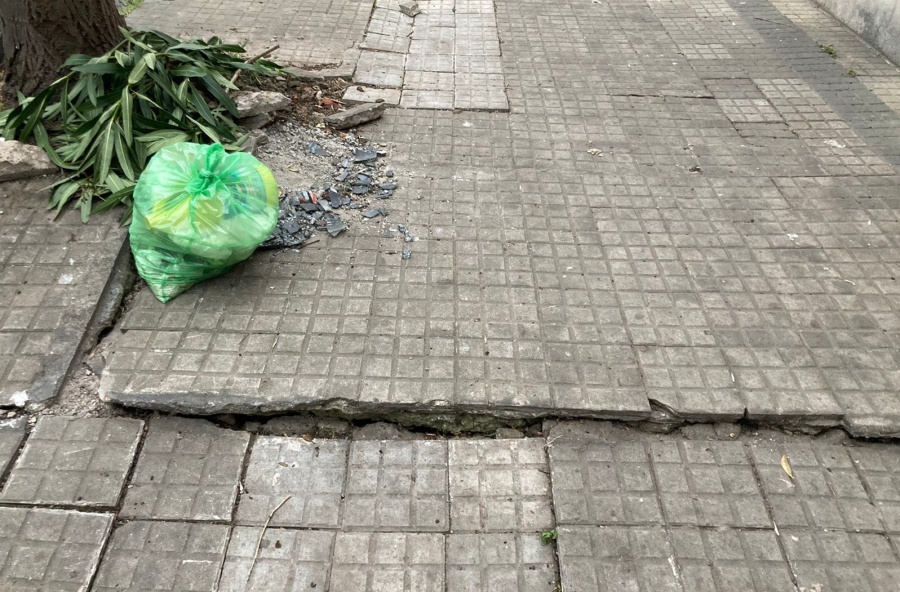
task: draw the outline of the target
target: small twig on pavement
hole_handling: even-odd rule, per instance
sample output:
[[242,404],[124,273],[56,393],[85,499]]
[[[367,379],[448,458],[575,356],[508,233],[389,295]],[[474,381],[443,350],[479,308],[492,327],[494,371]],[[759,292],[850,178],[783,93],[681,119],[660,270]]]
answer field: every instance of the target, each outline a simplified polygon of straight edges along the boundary
[[276,506],[268,516],[266,521],[261,530],[245,583],[245,587],[249,584],[253,570],[257,561],[263,538],[273,516],[292,496],[288,495]]
[[[244,62],[248,64],[251,64],[258,60],[264,58],[281,47],[277,43],[276,45],[257,55]],[[235,83],[241,73],[241,69],[237,69],[233,75],[230,81],[233,85]]]

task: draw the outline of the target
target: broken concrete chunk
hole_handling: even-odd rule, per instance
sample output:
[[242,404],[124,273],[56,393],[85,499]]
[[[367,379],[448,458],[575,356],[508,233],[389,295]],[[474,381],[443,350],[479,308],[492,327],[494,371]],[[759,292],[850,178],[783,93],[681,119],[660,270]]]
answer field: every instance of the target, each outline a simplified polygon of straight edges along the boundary
[[407,0],[399,4],[399,8],[401,12],[405,15],[409,17],[414,17],[421,12],[419,6],[417,2],[413,0]]
[[261,113],[261,114],[246,118],[238,119],[237,124],[249,131],[260,129],[270,124],[274,120],[273,116],[268,113]]
[[378,158],[378,152],[374,148],[368,147],[366,148],[359,148],[354,150],[354,162],[360,163],[372,161]]
[[365,103],[350,108],[344,111],[338,112],[328,116],[325,119],[325,123],[331,127],[337,129],[346,129],[358,126],[377,119],[382,116],[386,108],[386,103]]
[[234,100],[237,107],[239,118],[246,118],[287,108],[291,105],[291,100],[281,93],[268,91],[241,91],[234,94]]
[[15,141],[0,141],[0,182],[8,181],[49,174],[57,172],[57,168],[50,160],[46,153],[39,147]]
[[374,88],[355,85],[347,88],[344,93],[342,100],[346,105],[355,105],[363,103],[382,103],[395,106],[399,105],[402,92],[398,89],[380,88]]

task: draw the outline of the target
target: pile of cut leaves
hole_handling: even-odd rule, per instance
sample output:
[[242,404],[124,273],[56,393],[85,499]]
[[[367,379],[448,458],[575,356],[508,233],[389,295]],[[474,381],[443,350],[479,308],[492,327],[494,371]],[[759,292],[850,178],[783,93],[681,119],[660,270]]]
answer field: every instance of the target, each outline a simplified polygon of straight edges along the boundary
[[237,150],[246,139],[245,131],[236,124],[237,108],[227,91],[238,89],[230,79],[238,69],[257,76],[271,76],[283,73],[276,63],[260,59],[249,63],[242,60],[243,46],[222,43],[218,38],[185,42],[160,32],[122,29],[123,40],[106,54],[94,58],[81,54],[71,56],[61,68],[69,71],[34,98],[19,97],[18,107],[0,114],[0,128],[5,139],[33,142],[45,150],[53,162],[64,171],[65,177],[55,184],[48,209],[59,211],[72,200],[86,222],[92,212],[105,211],[122,202],[129,207],[124,219],[129,219],[132,190],[149,158],[164,147],[180,142],[221,143],[228,149]]

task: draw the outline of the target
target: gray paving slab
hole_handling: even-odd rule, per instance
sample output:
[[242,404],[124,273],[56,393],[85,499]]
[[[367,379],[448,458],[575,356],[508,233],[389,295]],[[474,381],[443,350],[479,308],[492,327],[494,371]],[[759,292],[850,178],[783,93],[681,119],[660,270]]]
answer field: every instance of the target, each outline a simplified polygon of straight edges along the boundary
[[771,523],[752,467],[743,444],[738,442],[690,442],[666,440],[651,443],[651,456],[657,491],[667,524],[676,525],[755,527],[769,527]]
[[559,528],[557,545],[562,589],[589,592],[610,592],[614,590],[633,590],[640,592],[679,590],[672,549],[665,532],[662,528],[617,526],[610,527],[565,526]]
[[[148,0],[130,14],[127,20],[130,26],[161,30],[170,34],[189,37],[198,36],[205,38],[217,35],[230,42],[238,42],[246,45],[249,54],[254,55],[277,44],[281,46],[272,56],[280,63],[300,65],[309,64],[331,64],[354,61],[347,51],[362,41],[374,4],[373,0],[358,2],[340,1],[325,5],[309,1],[290,4],[263,4],[242,0],[183,0],[174,5],[165,0]],[[341,34],[335,35],[321,33],[338,30]]]
[[40,402],[56,396],[86,334],[122,246],[126,230],[118,224],[118,213],[94,216],[88,225],[83,224],[78,213],[67,210],[55,222],[46,211],[45,204],[49,196],[47,177],[0,184],[3,213],[0,217],[0,364],[0,406],[23,406],[27,403]]
[[124,418],[82,418],[55,416],[45,416],[38,419],[0,494],[0,502],[35,505],[69,505],[91,507],[115,507],[118,503],[128,472],[131,467],[143,429],[143,421]]
[[299,438],[258,437],[254,442],[246,472],[237,512],[237,524],[262,525],[268,522],[273,526],[324,528],[338,528],[342,522],[340,514],[347,471],[349,442],[339,440],[308,441]]
[[782,536],[786,553],[801,589],[841,590],[850,589],[868,592],[879,592],[895,589],[900,570],[896,548],[886,536],[878,534],[860,533],[817,529],[813,531],[785,529]]
[[0,421],[0,474],[4,473],[18,450],[25,436],[25,429],[27,421],[26,416],[18,416],[20,417]]
[[230,527],[226,525],[153,521],[133,521],[117,526],[106,550],[92,590],[103,592],[114,590],[140,591],[151,590],[180,591],[184,590],[213,592],[217,587],[219,574],[225,555]]
[[449,442],[449,480],[451,529],[453,533],[476,532],[533,532],[552,529],[554,522],[550,496],[550,472],[545,453],[543,439],[530,438],[507,440],[455,440]]
[[848,451],[870,498],[878,513],[885,531],[894,534],[900,532],[900,465],[894,446],[868,446],[867,447],[851,448]]
[[750,530],[723,528],[714,529],[674,528],[668,531],[681,584],[685,590],[707,590],[712,591],[745,590],[749,592],[777,592],[795,590],[790,567],[782,554],[777,535],[773,530]]
[[343,505],[342,525],[344,529],[375,531],[432,531],[445,532],[450,528],[449,510],[447,441],[353,441],[350,446],[349,465]]
[[451,534],[447,536],[446,549],[446,592],[466,592],[477,591],[516,592],[522,590],[553,590],[558,584],[557,569],[553,547],[549,545],[543,545],[537,533],[522,534],[500,533],[483,534]]
[[559,524],[588,524],[592,525],[637,524],[663,524],[663,516],[655,490],[652,468],[643,441],[608,443],[586,439],[580,443],[568,439],[553,442],[548,446],[555,515]]
[[336,533],[329,531],[268,528],[260,541],[261,527],[247,527],[237,526],[232,532],[218,588],[222,592],[290,592],[315,589],[329,590],[329,580]]
[[[884,531],[879,512],[870,499],[847,450],[841,447],[799,443],[751,446],[751,453],[767,500],[772,509],[774,521],[779,528],[794,527],[808,527],[870,531]],[[785,456],[794,475],[793,479],[787,475],[781,463]]]
[[120,512],[120,517],[171,520],[230,521],[237,494],[240,476],[249,440],[249,433],[223,429],[203,420],[166,417],[150,419],[146,438]]
[[[385,241],[369,228],[273,261],[254,258],[227,277],[196,288],[166,308],[140,297],[111,341],[111,357],[100,391],[111,400],[153,408],[198,412],[313,409],[338,401],[353,413],[408,409],[546,416],[647,418],[652,410],[690,421],[750,420],[812,427],[845,426],[856,436],[900,435],[896,221],[900,119],[892,106],[897,69],[881,65],[861,41],[807,2],[765,0],[685,3],[560,5],[528,0],[518,4],[426,2],[412,25],[416,52],[446,41],[454,29],[452,60],[431,53],[411,54],[392,73],[430,72],[501,81],[510,112],[453,111],[456,92],[402,90],[401,104],[368,128],[371,138],[388,146],[391,167],[417,173],[394,197],[392,215],[424,230],[413,260],[397,260],[385,252]],[[239,357],[260,330],[279,345],[266,351],[266,371],[235,371]],[[344,304],[309,302],[309,294],[342,297]],[[296,358],[301,373],[283,372],[285,356]],[[840,44],[839,59],[828,57],[818,45]],[[372,31],[390,29],[391,21],[374,19]],[[195,365],[174,365],[168,357],[197,361]],[[460,86],[477,99],[480,85]]]
[[62,592],[86,592],[99,564],[101,552],[112,527],[113,515],[37,508],[25,508],[3,507],[0,511],[0,589],[18,592],[42,592],[51,590]]
[[442,592],[445,588],[445,535],[433,533],[357,533],[341,532],[336,535],[329,589],[334,592],[376,592],[382,590],[396,590],[400,592]]

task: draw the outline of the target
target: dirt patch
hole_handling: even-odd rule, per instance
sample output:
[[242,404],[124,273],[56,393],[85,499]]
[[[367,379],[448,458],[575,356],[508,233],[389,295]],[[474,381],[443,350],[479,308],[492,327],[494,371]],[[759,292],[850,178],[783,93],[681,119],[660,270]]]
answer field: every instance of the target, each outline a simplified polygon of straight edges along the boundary
[[282,78],[265,78],[249,82],[242,80],[240,85],[242,90],[259,90],[280,92],[291,99],[293,106],[276,114],[276,121],[287,121],[314,126],[323,122],[325,117],[337,111],[344,106],[340,99],[351,82],[342,78],[313,82],[304,82],[294,79],[290,81]]

